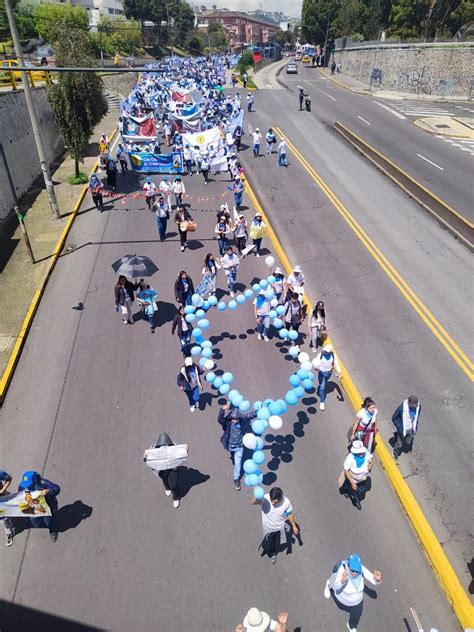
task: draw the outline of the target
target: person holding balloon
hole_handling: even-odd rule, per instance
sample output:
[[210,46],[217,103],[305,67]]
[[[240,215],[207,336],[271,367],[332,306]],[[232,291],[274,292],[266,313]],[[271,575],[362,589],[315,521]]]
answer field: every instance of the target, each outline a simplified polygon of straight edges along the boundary
[[257,329],[258,341],[263,339],[265,342],[269,342],[268,334],[270,323],[270,318],[269,313],[271,308],[270,301],[266,296],[265,290],[261,289],[258,294],[253,303],[255,316],[257,323]]
[[177,384],[180,390],[185,392],[189,401],[190,411],[194,413],[196,405],[199,405],[200,391],[204,388],[200,376],[204,373],[204,369],[194,363],[191,357],[186,357],[183,366],[177,376]]
[[231,297],[233,297],[235,293],[235,288],[237,273],[240,263],[239,257],[234,252],[232,246],[228,246],[226,250],[226,254],[221,259],[222,266],[227,277],[228,288]]
[[321,411],[325,410],[326,386],[334,368],[338,378],[341,378],[341,371],[338,359],[331,344],[326,343],[323,347],[321,352],[314,358],[312,363],[314,368],[318,370],[318,381],[319,385],[318,389],[318,393],[320,400],[320,409]]
[[253,505],[261,505],[262,511],[262,531],[263,539],[259,547],[262,547],[262,556],[266,554],[269,556],[273,564],[276,563],[278,549],[280,545],[282,536],[287,542],[287,534],[291,528],[293,535],[298,536],[299,530],[291,502],[288,498],[284,496],[283,491],[278,486],[271,489],[269,494],[265,494],[261,500],[255,497],[251,500]]
[[[229,451],[234,465],[233,476],[234,487],[239,492],[241,488],[240,482],[242,471],[242,463],[244,451],[244,447],[248,447],[243,443],[245,435],[250,434],[255,440],[256,446],[256,438],[252,433],[251,423],[257,416],[257,412],[242,413],[237,407],[232,406],[228,401],[220,410],[218,416],[218,423],[223,427],[223,433],[220,440],[225,450]],[[248,437],[245,441],[248,444]]]
[[[285,306],[284,319],[288,330],[292,330],[299,334],[299,329],[304,319],[304,313],[303,308],[300,302],[296,293],[292,293],[290,300],[286,302]],[[293,339],[297,341],[297,337]]]
[[180,306],[177,313],[172,322],[172,336],[176,332],[179,339],[180,340],[181,350],[185,358],[190,355],[191,338],[193,329],[190,318],[188,321],[186,318],[185,307]]
[[182,305],[191,305],[191,300],[194,293],[194,285],[192,279],[188,275],[186,271],[182,270],[179,274],[174,287],[176,302]]

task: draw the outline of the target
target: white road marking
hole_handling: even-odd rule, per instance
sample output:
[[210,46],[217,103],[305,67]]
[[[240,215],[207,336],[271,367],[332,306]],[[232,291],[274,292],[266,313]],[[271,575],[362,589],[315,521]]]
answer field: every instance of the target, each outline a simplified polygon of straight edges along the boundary
[[331,95],[324,91],[320,89],[315,86],[312,86],[312,84],[305,80],[304,82],[306,83],[315,89],[326,95],[328,97],[334,101],[336,101],[336,98],[335,98]]
[[372,124],[371,123],[367,121],[367,120],[360,116],[358,116],[359,119],[368,125]]
[[379,102],[376,102],[379,106],[385,109],[390,112],[399,119],[406,120],[406,117],[384,104]]
[[416,155],[432,165],[439,169],[444,171],[444,168],[440,166],[428,159],[422,155],[420,154],[418,154]]

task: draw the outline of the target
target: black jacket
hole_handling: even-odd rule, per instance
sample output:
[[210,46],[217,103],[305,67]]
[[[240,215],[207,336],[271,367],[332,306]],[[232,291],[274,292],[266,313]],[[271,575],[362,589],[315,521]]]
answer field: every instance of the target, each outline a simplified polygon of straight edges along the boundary
[[[185,302],[185,297],[183,288],[183,284],[181,282],[181,276],[176,280],[174,288],[176,300],[177,303],[184,304]],[[194,285],[192,280],[188,275],[187,280],[189,286],[187,294],[194,294]]]
[[[123,292],[120,291],[121,289],[119,285],[116,285],[114,289],[115,297],[115,305],[124,305],[125,303],[123,295]],[[132,304],[134,301],[135,296],[134,291],[135,287],[128,279],[125,283],[125,287],[130,297]]]
[[231,408],[228,410],[220,409],[218,416],[218,422],[222,427],[224,432],[223,433],[220,440],[225,450],[229,450],[229,444],[231,423],[231,419],[238,418],[241,424],[242,435],[248,432],[251,432],[251,421],[257,417],[257,412],[245,413],[240,412],[237,408]]
[[[178,313],[174,318],[172,322],[172,334],[173,336],[175,332],[177,329],[177,333],[178,337],[183,335],[182,324],[182,319],[180,314]],[[190,332],[193,330],[191,323],[187,323]]]

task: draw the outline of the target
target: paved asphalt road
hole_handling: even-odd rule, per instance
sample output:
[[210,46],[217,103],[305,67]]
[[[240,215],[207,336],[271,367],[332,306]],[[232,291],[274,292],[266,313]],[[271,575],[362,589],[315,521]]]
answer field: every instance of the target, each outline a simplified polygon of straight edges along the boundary
[[[346,433],[354,414],[335,383],[330,389],[325,413],[320,412],[313,394],[287,416],[281,436],[266,435],[268,469],[264,483],[281,485],[293,502],[302,537],[290,556],[281,555],[275,567],[256,553],[260,530],[259,509],[250,505],[251,493],[233,491],[230,462],[219,441],[218,400],[207,387],[200,410],[191,415],[184,396],[176,388],[176,374],[182,362],[177,340],[170,335],[170,321],[175,313],[173,284],[179,270],[186,269],[197,282],[206,252],[218,252],[212,229],[219,199],[197,202],[196,196],[220,196],[228,185],[223,174],[205,188],[200,177],[185,178],[191,205],[199,226],[189,250],[182,255],[171,223],[169,240],[158,243],[154,219],[141,200],[118,200],[100,215],[86,198],[68,241],[74,252],[62,256],[45,293],[1,414],[0,464],[17,479],[24,469],[36,468],[62,486],[59,542],[53,545],[45,532],[26,530],[18,534],[11,550],[3,548],[0,599],[18,605],[3,617],[1,631],[26,630],[107,629],[128,632],[231,632],[252,605],[276,615],[282,608],[289,611],[289,630],[301,632],[335,632],[346,629],[346,616],[322,596],[324,583],[336,561],[356,549],[367,566],[381,569],[385,579],[377,591],[366,595],[361,630],[393,632],[416,630],[409,609],[414,606],[425,627],[454,632],[458,624],[381,469],[376,464],[372,489],[359,513],[338,492],[336,483],[346,452]],[[213,313],[211,332],[219,367],[235,372],[235,385],[251,398],[276,397],[287,390],[291,365],[280,342],[257,342],[250,304],[233,313]],[[133,326],[123,325],[114,310],[112,262],[123,254],[136,252],[152,256],[160,270],[151,280],[160,293],[159,327],[153,336],[139,316]],[[160,483],[142,463],[141,454],[164,429],[176,440],[190,444],[188,468],[181,477],[182,506],[174,510]],[[322,276],[309,255],[310,235],[297,227],[296,213],[300,211],[306,229],[309,207],[294,210],[285,196],[282,205],[268,204],[270,214],[281,230],[281,214],[290,214],[295,227],[280,233],[292,259],[304,265],[312,298]],[[343,286],[325,287],[331,333],[341,342],[342,321],[353,336],[358,336],[361,323],[374,317],[373,334],[380,334],[379,319],[370,307],[355,321],[359,303],[341,310],[340,297],[352,290],[364,298],[363,285],[352,275]],[[324,251],[331,269],[349,247],[354,253],[359,245],[349,237],[337,244],[337,236],[346,229],[328,216],[328,226],[317,231],[325,238],[334,230],[336,240],[329,239]],[[246,286],[267,272],[263,257],[243,260],[238,281]],[[369,362],[359,363],[358,377],[375,361],[378,374],[391,370],[391,357],[370,349]],[[75,628],[50,620],[43,625],[28,610],[18,619],[20,606],[84,624]],[[308,183],[294,169],[281,172],[282,183],[297,182],[296,201],[302,202]],[[401,312],[404,307],[376,270],[369,278]],[[267,177],[269,166],[262,157],[254,175],[260,181],[266,178],[270,196],[278,185]],[[120,177],[120,191],[131,192],[141,188],[136,174]],[[341,353],[354,369],[352,350],[341,344]],[[390,393],[393,405],[407,390],[406,386]],[[429,425],[430,404],[426,401],[425,428]],[[425,431],[418,442],[421,449],[429,437]],[[311,207],[319,201],[313,186]]]
[[[474,217],[473,194],[473,155],[417,127],[398,110],[403,102],[370,97],[354,93],[340,87],[325,77],[316,69],[302,66],[298,75],[287,75],[284,69],[278,77],[291,90],[293,103],[298,103],[297,92],[297,85],[302,85],[312,98],[313,115],[328,129],[338,120],[406,171],[457,211],[472,222]],[[436,109],[431,102],[427,106]],[[441,107],[446,108],[447,103],[443,103]],[[461,105],[457,103],[453,107]],[[420,114],[418,118],[425,116]]]

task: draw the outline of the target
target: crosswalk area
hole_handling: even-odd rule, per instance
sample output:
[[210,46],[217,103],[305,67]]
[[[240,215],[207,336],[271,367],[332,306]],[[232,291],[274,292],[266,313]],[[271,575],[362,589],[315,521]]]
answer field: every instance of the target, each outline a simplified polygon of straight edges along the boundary
[[404,100],[400,102],[388,101],[384,101],[385,105],[408,117],[421,117],[466,116],[474,116],[474,107],[465,106],[461,106],[451,103],[441,103],[413,100]]
[[447,143],[461,151],[462,151],[470,155],[474,156],[474,139],[468,139],[468,140],[453,138],[448,138],[438,135],[437,138]]

